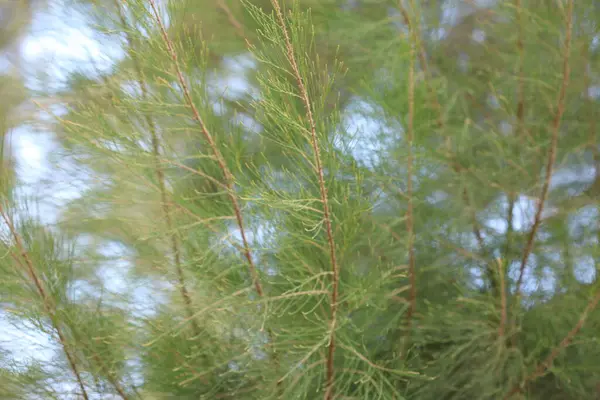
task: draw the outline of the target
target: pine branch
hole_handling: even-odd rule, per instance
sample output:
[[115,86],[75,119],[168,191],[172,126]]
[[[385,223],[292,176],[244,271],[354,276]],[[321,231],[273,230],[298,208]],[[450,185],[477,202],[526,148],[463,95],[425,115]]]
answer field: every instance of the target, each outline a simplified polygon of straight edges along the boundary
[[[417,296],[415,262],[414,241],[415,238],[414,229],[413,204],[413,152],[414,130],[415,104],[415,55],[418,44],[417,34],[413,24],[409,24],[411,39],[411,45],[408,76],[408,111],[407,134],[407,145],[408,149],[407,164],[407,208],[406,219],[408,239],[409,271],[410,290],[409,297],[409,307],[407,311],[407,339],[411,334],[412,320],[416,307]],[[416,13],[416,8],[414,0],[410,2],[413,13]],[[401,0],[400,0],[399,4],[403,9]]]
[[[443,115],[443,111],[434,89],[429,80],[431,76],[428,66],[425,50],[421,41],[421,37],[418,20],[413,24],[406,8],[403,6],[402,1],[398,1],[398,6],[403,20],[410,32],[414,32],[414,40],[417,48],[417,52],[419,59],[419,63],[425,77],[424,82],[429,93],[432,106],[437,115],[436,122],[437,129],[443,130],[445,126]],[[473,232],[478,242],[478,245],[483,253],[485,245],[479,224],[477,220],[475,212],[472,207],[467,188],[463,188],[462,197],[466,207],[469,211],[473,226]],[[463,169],[454,156],[452,156],[449,163],[453,171],[459,175],[463,173]],[[452,155],[451,148],[450,137],[446,136],[446,147],[448,154]],[[491,278],[493,278],[494,271],[487,271]],[[411,4],[414,5],[414,0],[411,0]]]
[[[590,195],[596,198],[596,193],[592,192],[600,185],[600,153],[598,147],[596,113],[596,109],[593,103],[593,99],[590,94],[590,89],[591,85],[589,69],[590,69],[589,58],[589,49],[590,43],[586,40],[582,44],[583,49],[584,69],[583,75],[585,95],[585,101],[589,115],[589,146],[591,150],[594,162],[595,175],[593,184],[590,188]],[[600,229],[598,229],[597,238],[600,244]]]
[[240,206],[234,191],[234,178],[224,158],[193,101],[189,87],[184,78],[172,40],[169,37],[157,7],[155,0],[149,0],[150,5],[171,59],[175,68],[178,80],[186,102],[192,113],[194,119],[200,127],[203,135],[208,143],[218,164],[224,175],[229,197],[234,209],[235,215],[242,239],[243,247],[243,253],[248,263],[250,272],[257,293],[261,298],[264,295],[262,286],[259,279],[258,273],[253,260],[247,238]]
[[[224,158],[193,101],[190,89],[185,81],[172,40],[169,37],[159,12],[158,11],[155,0],[149,0],[155,18],[166,46],[175,68],[178,80],[186,102],[192,113],[194,119],[200,127],[203,135],[208,143],[218,164],[224,175],[228,195],[234,209],[235,216],[242,240],[242,245],[241,252],[247,260],[249,270],[257,295],[261,298],[265,297],[262,285],[259,278],[258,272],[254,263],[247,238],[240,206],[238,199],[235,194],[234,182],[234,177],[226,163]],[[270,354],[276,366],[276,370],[280,368],[280,362],[277,352],[272,348],[274,337],[272,330],[267,327],[267,332],[269,339]],[[276,382],[278,398],[282,398],[283,394],[282,380]]]
[[525,111],[524,90],[524,55],[525,57],[524,48],[524,32],[522,20],[522,7],[521,0],[515,0],[515,6],[517,14],[517,23],[518,33],[516,46],[517,46],[519,56],[518,63],[518,102],[517,109],[518,131],[518,135],[522,135],[524,131],[524,115]]
[[505,333],[505,329],[507,321],[507,296],[505,284],[505,274],[503,266],[503,262],[501,259],[497,259],[498,271],[499,276],[501,308],[501,317],[498,332],[500,338],[504,337]]
[[245,40],[246,38],[243,25],[239,22],[227,4],[226,0],[217,0],[217,6],[224,12],[227,17],[229,22],[232,26],[239,37]]
[[[171,251],[173,255],[180,294],[183,300],[194,335],[199,336],[201,331],[197,322],[194,316],[192,300],[187,288],[181,261],[181,255],[179,239],[177,234],[174,230],[171,212],[171,208],[168,202],[168,196],[165,181],[165,176],[161,162],[161,145],[158,137],[156,125],[154,119],[147,113],[145,117],[147,125],[151,135],[152,150],[155,166],[155,172],[158,183],[161,200],[161,204],[166,223],[167,229],[171,233]],[[137,81],[140,87],[143,101],[145,101],[149,98],[147,85],[142,72],[140,64],[134,50],[134,40],[132,36],[126,29],[128,25],[122,8],[117,0],[114,1],[116,7],[117,7],[119,18],[125,32],[128,48],[134,67],[137,77]]]
[[113,372],[107,369],[101,358],[96,354],[93,355],[95,361],[97,362],[106,375],[109,382],[114,388],[123,400],[128,400],[129,398],[126,393],[124,389],[116,378]]
[[507,261],[510,259],[510,255],[514,230],[514,221],[513,223],[514,215],[513,217],[516,201],[516,197],[514,193],[509,193],[508,196],[507,214],[506,219],[507,223],[507,227],[504,252],[504,257]]
[[[524,58],[525,54],[524,49],[524,30],[522,18],[522,0],[515,0],[515,6],[517,14],[517,20],[518,34],[516,44],[519,55],[517,69],[518,73],[517,104],[517,134],[520,138],[525,131],[524,115],[525,115],[525,95]],[[513,215],[516,199],[516,195],[511,192],[508,196],[507,227],[506,238],[506,243],[504,251],[504,258],[508,261],[512,245],[513,223]]]
[[[418,21],[413,25],[408,12],[402,3],[402,0],[399,0],[398,6],[404,22],[413,36],[415,42],[416,50],[419,60],[420,67],[423,71],[425,76],[426,76],[425,83],[430,95],[432,105],[437,114],[436,124],[439,129],[443,128],[445,124],[444,122],[442,108],[434,89],[429,82],[430,75],[427,62],[425,50],[421,41],[421,35]],[[414,1],[411,0],[411,5],[414,5]]]
[[49,318],[58,337],[64,353],[71,369],[81,390],[81,394],[84,400],[90,400],[80,372],[76,364],[74,356],[70,349],[65,336],[59,324],[56,314],[56,307],[50,296],[47,293],[41,280],[36,271],[30,256],[25,247],[20,236],[15,227],[12,220],[6,213],[2,205],[0,205],[0,215],[6,224],[15,241],[15,244],[20,254],[16,254],[11,251],[11,255],[20,266],[24,268],[34,284],[42,301],[44,309]]
[[[107,380],[113,387],[120,397],[124,400],[129,400],[129,396],[126,394],[125,390],[119,381],[118,378],[112,370],[108,367],[106,365],[100,356],[83,341],[81,340],[81,336],[76,329],[72,329],[71,332],[75,341],[92,352],[92,357],[94,361],[100,368],[103,374],[105,374]],[[137,392],[134,386],[133,391]]]
[[304,105],[306,114],[310,127],[312,147],[314,154],[314,161],[318,176],[321,199],[323,206],[323,217],[325,222],[327,237],[329,248],[333,283],[331,294],[331,321],[328,352],[327,357],[327,364],[326,387],[324,399],[329,400],[333,399],[335,395],[334,388],[335,375],[334,362],[334,358],[336,345],[335,338],[335,333],[337,322],[339,279],[339,269],[337,261],[328,198],[316,129],[316,124],[313,115],[311,103],[294,54],[294,50],[286,25],[283,13],[278,0],[270,0],[273,6],[284,37],[286,47],[287,57],[297,84],[301,99]]
[[570,55],[572,35],[573,16],[574,0],[569,0],[566,18],[566,35],[564,43],[564,51],[562,80],[560,90],[558,97],[555,115],[552,124],[552,136],[545,172],[545,178],[539,199],[533,225],[528,238],[521,262],[520,269],[515,292],[517,300],[519,298],[525,269],[527,262],[532,251],[536,235],[542,220],[542,214],[548,194],[551,179],[556,158],[561,119],[565,109],[565,105],[566,91],[569,83],[570,73]]
[[[506,400],[518,393],[522,392],[524,385],[544,375],[545,372],[552,366],[553,362],[560,353],[563,350],[568,346],[583,327],[589,314],[594,311],[600,301],[600,290],[598,290],[594,297],[590,300],[576,324],[556,347],[550,353],[543,362],[539,363],[534,372],[527,376],[521,385],[516,386],[503,398]],[[571,0],[571,5],[573,1]]]

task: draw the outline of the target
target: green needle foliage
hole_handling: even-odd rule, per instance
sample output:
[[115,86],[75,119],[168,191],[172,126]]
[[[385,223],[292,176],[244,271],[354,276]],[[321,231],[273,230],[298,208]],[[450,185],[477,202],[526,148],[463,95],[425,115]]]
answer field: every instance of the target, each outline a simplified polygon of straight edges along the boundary
[[5,186],[0,214],[3,224],[0,298],[8,322],[47,335],[53,357],[20,361],[9,351],[0,373],[1,399],[337,399],[532,399],[595,399],[600,394],[598,282],[600,161],[597,126],[600,7],[592,0],[437,1],[129,0],[76,0],[67,4],[88,18],[89,27],[108,45],[124,50],[108,71],[72,71],[66,86],[49,94],[65,106],[52,127],[62,146],[58,167],[69,165],[84,176],[80,196],[61,207],[57,226],[41,226]]

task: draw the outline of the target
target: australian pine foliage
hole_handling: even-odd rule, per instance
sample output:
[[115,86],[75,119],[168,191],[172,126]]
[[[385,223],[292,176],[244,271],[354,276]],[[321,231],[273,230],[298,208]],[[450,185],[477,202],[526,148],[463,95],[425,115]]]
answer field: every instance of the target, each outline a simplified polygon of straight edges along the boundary
[[[41,224],[13,185],[2,185],[1,295],[3,324],[47,338],[50,356],[2,344],[0,379],[0,399],[191,399],[284,400],[600,399],[600,283],[597,270],[600,260],[600,159],[597,124],[600,81],[600,3],[592,0],[421,1],[386,0],[69,0],[62,4],[87,22],[87,28],[104,47],[121,50],[109,68],[65,70],[66,84],[30,93],[57,141],[56,166],[77,194],[57,208],[56,225]],[[15,103],[2,95],[2,122],[5,108]],[[48,110],[43,99],[62,106]]]

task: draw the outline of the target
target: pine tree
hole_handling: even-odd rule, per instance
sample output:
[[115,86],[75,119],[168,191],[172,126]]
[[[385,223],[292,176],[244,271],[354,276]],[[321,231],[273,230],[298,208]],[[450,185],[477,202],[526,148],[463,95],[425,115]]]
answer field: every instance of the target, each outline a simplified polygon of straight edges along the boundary
[[71,162],[86,178],[79,197],[62,208],[58,227],[42,226],[7,189],[1,215],[3,223],[2,303],[16,321],[48,335],[56,345],[56,357],[47,363],[34,362],[1,372],[2,398],[239,399],[593,399],[599,395],[600,373],[596,366],[600,351],[594,328],[600,324],[597,266],[599,240],[597,194],[600,171],[596,128],[599,6],[593,1],[516,0],[478,5],[474,2],[255,0],[236,1],[78,0],[69,5],[88,17],[91,28],[125,54],[108,72],[70,74],[67,88],[47,93],[67,106],[53,126],[63,149],[58,166]]

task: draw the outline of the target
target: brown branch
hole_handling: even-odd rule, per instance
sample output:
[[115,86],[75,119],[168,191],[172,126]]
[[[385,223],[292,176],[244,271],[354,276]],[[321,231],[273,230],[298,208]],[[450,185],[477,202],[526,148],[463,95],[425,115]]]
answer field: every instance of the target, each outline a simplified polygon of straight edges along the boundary
[[[583,47],[582,51],[584,60],[584,70],[583,75],[585,92],[586,113],[588,113],[590,118],[589,143],[588,145],[591,149],[594,162],[595,174],[594,180],[590,188],[591,190],[590,196],[594,196],[598,188],[600,188],[600,154],[598,148],[596,114],[596,110],[589,92],[591,85],[590,77],[589,50],[590,43],[586,40],[585,40],[582,47]],[[600,229],[597,233],[597,238],[600,243]]]
[[119,395],[123,400],[127,400],[129,398],[113,372],[107,369],[105,365],[97,354],[94,354],[95,361],[99,364],[101,369],[106,373],[108,382],[112,385]]
[[535,237],[541,223],[545,203],[547,198],[557,152],[558,140],[561,119],[565,109],[565,104],[566,92],[568,87],[570,74],[570,52],[571,48],[574,0],[569,0],[566,18],[566,35],[564,43],[564,51],[562,80],[560,90],[558,97],[555,115],[551,126],[552,132],[551,144],[548,154],[548,158],[545,170],[545,178],[539,199],[533,225],[528,238],[521,262],[520,269],[515,292],[517,298],[519,298],[523,278],[526,265],[533,248]]
[[[539,363],[534,372],[527,376],[521,385],[516,386],[505,396],[505,400],[522,391],[522,387],[527,383],[536,379],[544,375],[545,372],[552,366],[553,362],[563,349],[570,345],[574,338],[583,327],[589,314],[594,311],[600,301],[600,289],[589,302],[584,310],[575,326],[568,333],[559,344],[559,345],[555,347],[543,362]],[[573,0],[569,1],[571,5]]]
[[517,14],[518,35],[516,43],[519,55],[518,68],[518,101],[517,110],[518,128],[517,133],[520,137],[524,131],[524,115],[525,111],[524,90],[524,41],[523,43],[524,36],[524,32],[522,20],[522,7],[521,0],[515,0],[515,6]]
[[35,269],[32,261],[22,241],[21,237],[18,233],[10,217],[5,212],[2,205],[0,205],[0,215],[8,227],[15,241],[15,244],[20,254],[13,254],[13,258],[23,267],[25,267],[27,273],[32,280],[42,300],[43,306],[46,313],[50,319],[53,327],[58,337],[70,367],[74,375],[81,390],[82,397],[86,400],[90,400],[79,370],[76,364],[75,359],[68,346],[66,338],[58,322],[56,315],[56,307],[50,296],[48,295],[44,286]]
[[497,263],[498,267],[500,296],[501,304],[501,316],[499,328],[498,333],[501,338],[504,337],[506,324],[507,320],[507,303],[505,283],[505,277],[503,265],[503,260],[497,258]]
[[[516,45],[519,55],[517,67],[518,80],[517,89],[517,108],[516,112],[517,118],[517,135],[520,139],[525,131],[525,126],[524,117],[525,113],[524,86],[525,81],[524,74],[524,32],[522,20],[522,4],[521,0],[515,0],[516,15],[518,30]],[[511,259],[510,255],[512,244],[513,230],[513,217],[516,200],[516,194],[512,191],[506,195],[508,199],[507,216],[507,227],[504,250],[504,258],[508,264]],[[505,305],[503,303],[502,308],[502,312],[506,313]],[[503,291],[501,295],[505,298],[506,294],[502,288]],[[503,282],[505,278],[503,274],[500,278]]]
[[308,93],[301,74],[294,54],[294,50],[286,25],[283,13],[278,0],[271,0],[278,21],[281,27],[285,42],[288,60],[291,66],[301,98],[305,108],[307,118],[310,126],[311,138],[311,142],[314,154],[314,161],[318,176],[321,199],[323,206],[323,217],[325,222],[332,273],[331,310],[331,321],[326,369],[326,387],[324,399],[329,400],[333,399],[334,395],[334,383],[335,379],[334,358],[336,345],[335,338],[335,333],[337,322],[339,279],[339,269],[336,256],[335,245],[327,193],[320,153],[315,121],[313,115],[312,108]]
[[234,183],[234,178],[224,158],[200,114],[191,96],[191,92],[184,78],[173,43],[169,37],[164,24],[157,7],[155,0],[149,0],[149,2],[160,30],[168,52],[173,62],[176,72],[178,80],[186,102],[192,113],[194,120],[199,124],[202,133],[209,145],[221,170],[223,172],[228,190],[228,195],[233,206],[243,245],[243,253],[248,263],[250,272],[257,294],[261,297],[264,295],[262,286],[260,282],[257,270],[253,261],[246,235],[240,206],[237,198],[235,194]]
[[[441,130],[445,127],[442,108],[434,89],[430,84],[429,81],[431,75],[428,66],[427,59],[424,47],[421,41],[421,35],[418,21],[413,24],[408,12],[400,0],[398,6],[403,20],[410,32],[413,32],[415,44],[420,66],[425,76],[424,82],[429,93],[432,106],[437,115],[436,122],[436,127]],[[466,188],[464,188],[462,193],[463,201],[466,207],[469,211],[473,226],[473,232],[483,253],[484,247],[483,236],[473,208]],[[451,157],[449,162],[450,166],[455,173],[460,175],[464,170],[457,161],[455,157]],[[446,151],[451,155],[451,146],[450,137],[446,136]],[[415,8],[414,0],[410,0],[413,9]]]
[[512,239],[514,230],[514,215],[513,217],[515,207],[516,199],[516,195],[513,193],[509,193],[508,196],[507,219],[506,217],[507,223],[506,240],[504,252],[504,256],[507,261],[510,257],[509,253],[511,252]]
[[[191,96],[191,92],[184,78],[173,43],[169,37],[159,12],[158,11],[155,0],[149,0],[150,5],[171,59],[175,68],[180,87],[183,92],[184,98],[193,115],[193,119],[197,122],[205,139],[208,143],[219,166],[223,173],[228,194],[234,210],[235,216],[242,240],[242,245],[241,252],[247,260],[249,270],[256,292],[260,298],[264,298],[264,292],[259,277],[258,272],[254,263],[247,238],[240,206],[235,193],[234,183],[235,183],[234,177],[226,163],[224,158],[200,114]],[[271,347],[272,352],[271,355],[277,368],[279,368],[280,364],[277,352]],[[273,334],[270,328],[266,328],[270,342],[270,346],[273,345]],[[277,390],[279,398],[283,397],[281,382],[277,382]]]
[[[123,400],[128,400],[129,398],[114,372],[110,370],[95,351],[91,350],[92,352],[92,357],[98,365],[100,369],[106,376],[107,381],[112,385],[115,390]],[[72,332],[73,337],[75,341],[80,343],[83,347],[90,348],[89,343],[82,342],[81,337],[75,328]],[[137,390],[133,386],[133,390],[137,393]]]
[[[514,212],[516,200],[516,195],[512,192],[508,194],[507,226],[504,250],[504,260],[502,260],[508,267],[512,260],[511,252],[514,229]],[[504,325],[506,325],[507,311],[507,307],[506,300],[507,292],[505,287],[506,271],[502,269],[498,271],[501,275],[499,277],[500,281],[501,299],[501,312],[504,319]],[[516,345],[516,337],[513,336],[512,346]]]
[[[416,283],[414,240],[413,189],[413,152],[414,130],[415,102],[415,54],[418,45],[417,34],[415,30],[414,25],[409,23],[411,42],[408,76],[408,107],[407,140],[408,153],[407,160],[407,207],[406,220],[408,238],[409,274],[410,289],[409,296],[409,306],[407,312],[407,327],[406,340],[411,336],[412,319],[416,309],[417,292]],[[414,1],[409,1],[414,12],[416,12]],[[399,4],[402,8],[402,2],[400,0]],[[410,21],[407,14],[406,20]],[[406,346],[407,342],[405,342],[404,347]]]
[[[517,68],[518,77],[517,100],[517,134],[520,138],[525,131],[524,114],[525,116],[525,102],[524,97],[525,93],[524,86],[525,82],[524,73],[524,29],[522,21],[522,0],[515,0],[515,4],[517,16],[518,34],[516,44],[519,56]],[[506,233],[505,258],[508,263],[509,252],[511,251],[513,228],[513,215],[516,199],[515,193],[508,193],[507,231]]]
[[[412,23],[408,12],[400,0],[398,6],[404,22],[413,36],[414,42],[419,60],[420,66],[427,78],[430,76],[425,51],[421,42],[421,37],[418,20],[415,24]],[[437,116],[436,124],[438,128],[443,128],[444,126],[443,114],[441,105],[433,88],[429,83],[429,79],[425,79],[425,84],[430,94],[432,106],[436,110]],[[411,5],[414,10],[414,0],[411,0]]]
[[[191,322],[192,329],[195,335],[200,335],[201,331],[196,320],[193,317],[193,303],[186,284],[181,261],[181,256],[179,239],[177,233],[173,231],[173,222],[165,182],[165,175],[160,161],[161,155],[161,148],[160,141],[158,137],[156,125],[152,117],[146,113],[145,117],[151,136],[153,158],[156,166],[155,172],[158,182],[161,201],[161,205],[165,219],[167,229],[171,234],[171,251],[173,255],[178,283],[180,293],[185,305],[186,311]],[[142,94],[142,98],[145,102],[149,97],[148,90],[139,61],[133,50],[134,40],[132,36],[126,31],[127,44],[133,63]],[[118,1],[114,0],[118,11],[120,21],[124,29],[127,27],[127,22],[123,11]]]
[[217,0],[217,5],[226,15],[230,24],[232,25],[237,35],[243,39],[247,39],[245,34],[243,25],[239,22],[227,4],[225,0]]

